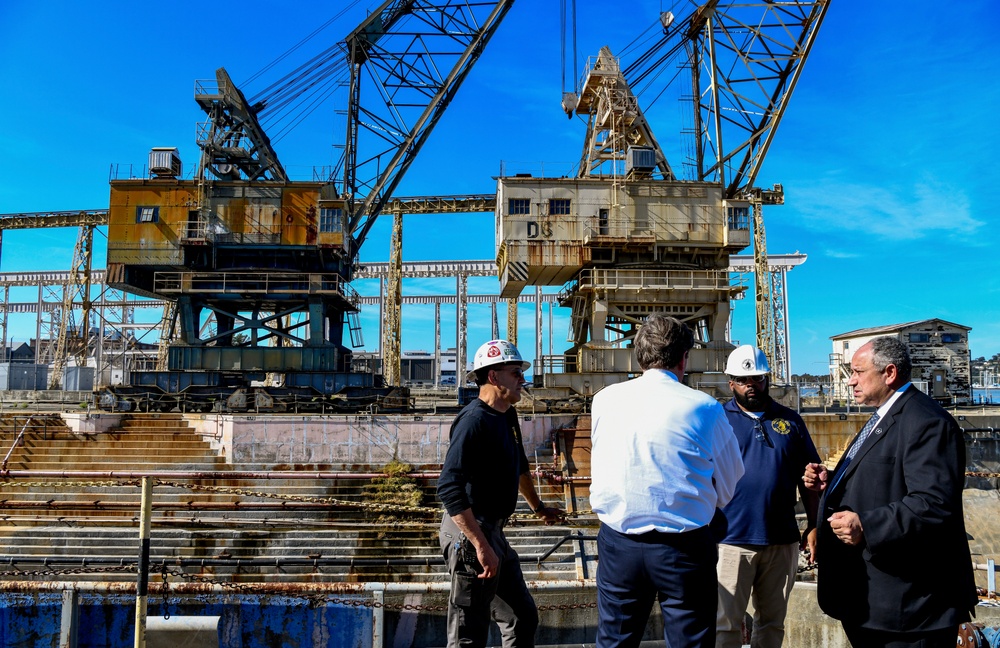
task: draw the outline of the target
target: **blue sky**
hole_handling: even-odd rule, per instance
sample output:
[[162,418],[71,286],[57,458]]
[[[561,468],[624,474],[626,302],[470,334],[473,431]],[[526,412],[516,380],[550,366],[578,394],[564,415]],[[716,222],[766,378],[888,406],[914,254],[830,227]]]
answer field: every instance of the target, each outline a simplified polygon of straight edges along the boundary
[[[1000,46],[994,32],[1000,6],[991,0],[969,0],[957,10],[923,0],[869,3],[834,0],[759,177],[758,186],[784,185],[786,205],[764,209],[770,253],[807,253],[808,262],[788,274],[793,373],[825,373],[832,335],[859,328],[937,317],[971,327],[972,356],[1000,353],[1000,284],[996,252],[1000,241],[989,197],[1000,181],[1000,133],[993,114],[1000,103]],[[0,4],[0,76],[6,92],[0,107],[0,213],[106,208],[111,164],[144,164],[151,146],[178,146],[186,166],[196,163],[195,124],[205,118],[192,98],[195,79],[208,79],[223,65],[240,85],[330,18],[346,3],[296,2],[283,6],[250,0],[224,13],[184,0],[164,6],[127,2],[37,2],[6,0]],[[520,0],[512,9],[397,191],[398,195],[493,193],[500,163],[564,174],[579,160],[586,124],[562,114],[559,2]],[[406,217],[403,260],[488,259],[494,256],[492,215]],[[630,2],[626,11],[593,0],[578,0],[578,69],[605,44],[618,53],[658,18],[661,2]],[[313,166],[330,165],[343,138],[342,93],[274,146],[292,176],[305,177]],[[59,270],[69,266],[76,230],[6,231],[0,271]],[[430,349],[433,307],[404,309],[403,349]],[[315,52],[341,39],[362,17],[361,4],[303,48]],[[382,219],[364,244],[362,261],[388,259],[388,219]],[[742,342],[753,341],[753,303],[748,299],[737,303],[732,336]],[[470,310],[470,347],[489,337],[489,308]],[[650,117],[658,139],[674,137],[679,128],[674,107]],[[404,294],[453,292],[454,281],[404,283]],[[533,357],[533,313],[522,310],[521,347]],[[34,319],[11,317],[15,338],[34,336]],[[366,348],[377,347],[376,313],[364,314]],[[557,317],[552,345],[557,352],[565,346],[565,317]],[[442,308],[445,346],[452,346],[454,314]],[[470,294],[496,291],[495,279],[470,281]],[[102,235],[94,266],[104,267]],[[244,87],[249,96],[263,86]]]

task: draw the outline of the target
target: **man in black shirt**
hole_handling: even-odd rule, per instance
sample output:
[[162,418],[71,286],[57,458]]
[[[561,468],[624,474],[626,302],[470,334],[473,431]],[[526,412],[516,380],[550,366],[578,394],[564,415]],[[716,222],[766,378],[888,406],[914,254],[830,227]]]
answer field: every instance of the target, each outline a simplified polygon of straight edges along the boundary
[[548,523],[555,522],[562,514],[560,510],[544,506],[532,483],[514,406],[520,400],[524,374],[530,363],[523,361],[516,347],[505,340],[493,340],[481,346],[475,356],[472,375],[480,388],[479,396],[460,412],[451,426],[449,447],[438,483],[438,495],[446,509],[441,525],[440,542],[451,576],[448,616],[448,646],[485,646],[491,615],[499,624],[506,648],[533,647],[538,620],[537,608],[526,586],[517,555],[504,536],[503,527],[515,509],[519,490],[533,511]]

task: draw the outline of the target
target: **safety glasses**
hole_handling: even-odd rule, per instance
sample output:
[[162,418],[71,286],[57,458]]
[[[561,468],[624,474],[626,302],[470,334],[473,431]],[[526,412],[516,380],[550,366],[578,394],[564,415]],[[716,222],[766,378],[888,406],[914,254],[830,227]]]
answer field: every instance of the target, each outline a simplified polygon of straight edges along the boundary
[[763,384],[767,378],[767,374],[760,374],[762,375],[744,376],[731,376],[730,379],[737,384],[744,385],[752,383],[757,384]]

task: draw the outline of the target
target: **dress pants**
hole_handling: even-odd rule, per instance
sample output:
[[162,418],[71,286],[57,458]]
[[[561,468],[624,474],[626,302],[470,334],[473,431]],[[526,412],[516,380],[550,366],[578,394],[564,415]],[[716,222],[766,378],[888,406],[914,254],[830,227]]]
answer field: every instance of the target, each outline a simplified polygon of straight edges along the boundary
[[844,630],[853,648],[953,648],[956,644],[958,632],[958,627],[921,632],[907,633],[888,632],[867,629],[856,626],[844,624]]
[[794,584],[798,557],[798,543],[775,545],[719,545],[718,578],[719,605],[715,648],[740,648],[742,641],[741,625],[747,610],[748,602],[752,596],[754,609],[751,648],[780,648],[784,635],[784,623],[789,597]]
[[638,646],[643,637],[653,601],[659,601],[663,618],[664,638],[667,648],[709,648],[714,646],[716,615],[718,597],[716,572],[717,550],[714,538],[706,527],[683,533],[650,532],[636,535],[622,534],[602,524],[598,536],[598,568],[597,572],[598,612],[597,648]]
[[537,607],[525,583],[518,556],[508,543],[500,526],[481,524],[482,529],[499,560],[498,574],[490,579],[481,579],[476,576],[482,572],[474,547],[445,512],[440,529],[440,543],[451,577],[451,587],[448,604],[447,623],[449,648],[466,647],[482,647],[486,645],[491,617],[499,626],[503,648],[532,648],[538,624]]

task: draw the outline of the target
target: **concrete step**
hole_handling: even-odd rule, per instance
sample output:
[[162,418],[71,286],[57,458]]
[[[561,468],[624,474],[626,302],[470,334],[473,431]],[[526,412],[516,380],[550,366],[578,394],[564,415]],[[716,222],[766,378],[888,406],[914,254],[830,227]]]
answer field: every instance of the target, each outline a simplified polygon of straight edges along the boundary
[[104,448],[92,447],[55,449],[46,447],[36,448],[18,448],[10,455],[10,460],[53,462],[73,460],[77,463],[115,461],[153,459],[163,462],[172,462],[174,457],[186,460],[197,457],[207,463],[225,459],[203,448],[195,448],[187,447],[175,448],[159,445],[145,448],[128,448],[112,447]]
[[37,461],[31,460],[19,463],[25,464],[19,467],[13,462],[7,467],[13,470],[64,471],[125,472],[171,471],[200,472],[213,472],[227,469],[227,465],[222,458],[205,458],[200,461],[168,461],[150,462],[130,460],[123,460],[103,462],[78,462],[68,458],[64,461]]
[[146,432],[165,433],[181,433],[194,434],[193,429],[187,425],[179,425],[171,423],[165,424],[146,424],[138,425],[134,424],[114,427],[103,433],[106,434],[119,434],[126,435]]
[[48,445],[57,447],[61,445],[70,446],[121,446],[125,447],[143,444],[194,444],[205,447],[211,447],[210,443],[200,436],[189,433],[175,435],[156,433],[144,434],[136,433],[131,435],[123,434],[105,434],[98,435],[82,435],[70,434],[47,438],[39,437],[25,437],[19,445],[30,447],[37,445]]
[[208,445],[207,441],[201,436],[189,431],[170,432],[150,431],[145,430],[141,432],[105,432],[98,434],[79,434],[72,432],[53,434],[47,436],[37,435],[27,435],[23,438],[22,443],[125,443],[156,442],[196,442]]
[[44,449],[40,451],[16,451],[10,456],[9,462],[40,463],[60,463],[71,461],[78,464],[118,462],[127,463],[136,459],[144,459],[149,462],[172,463],[195,461],[199,463],[217,463],[225,459],[196,448],[186,448],[152,447],[139,452],[129,449],[120,448],[71,450],[54,451],[50,449]]

